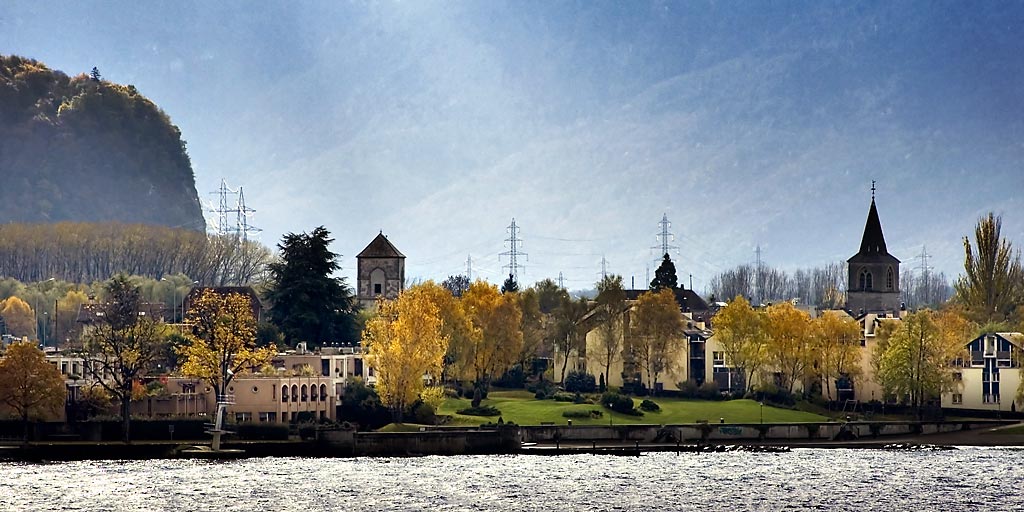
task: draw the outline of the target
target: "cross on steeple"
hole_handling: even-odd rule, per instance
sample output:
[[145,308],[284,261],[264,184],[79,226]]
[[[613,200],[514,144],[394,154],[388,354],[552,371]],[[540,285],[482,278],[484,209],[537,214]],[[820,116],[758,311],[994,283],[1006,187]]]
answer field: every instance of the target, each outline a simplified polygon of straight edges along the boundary
[[876,187],[875,184],[875,180],[872,180],[871,192],[872,194],[872,199],[874,202],[875,196]]

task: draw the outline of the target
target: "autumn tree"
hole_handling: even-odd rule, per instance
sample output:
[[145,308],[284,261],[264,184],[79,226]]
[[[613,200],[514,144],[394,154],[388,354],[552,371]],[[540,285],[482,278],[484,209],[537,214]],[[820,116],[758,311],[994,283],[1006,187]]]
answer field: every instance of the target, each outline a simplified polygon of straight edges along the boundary
[[924,310],[905,316],[901,322],[895,322],[895,328],[880,340],[873,355],[873,363],[876,367],[876,377],[887,395],[900,399],[908,399],[911,405],[920,409],[926,400],[953,389],[954,383],[952,361],[965,356],[965,345],[971,335],[971,323],[955,309],[951,308],[937,313],[929,310]]
[[448,339],[442,334],[442,320],[430,292],[423,291],[420,286],[414,286],[404,291],[393,301],[381,299],[378,303],[377,314],[369,320],[363,332],[362,343],[367,352],[368,363],[374,367],[377,377],[376,389],[383,404],[391,409],[396,422],[401,422],[403,411],[421,395],[425,389],[424,376],[440,379],[445,354],[448,347]]
[[315,228],[311,233],[286,234],[279,246],[281,259],[269,265],[270,288],[266,295],[271,303],[270,318],[281,330],[289,344],[305,341],[315,346],[332,339],[354,339],[359,334],[355,330],[355,306],[351,291],[343,278],[332,276],[340,267],[337,261],[338,255],[329,250],[329,244],[334,241],[323,226]]
[[843,312],[830,312],[826,312],[812,321],[811,329],[812,341],[812,353],[814,357],[816,375],[819,379],[829,401],[833,399],[832,392],[837,380],[843,378],[854,380],[861,374],[859,343],[861,329],[859,324]]
[[88,296],[82,290],[76,289],[70,289],[57,301],[55,313],[53,338],[59,343],[63,343],[72,340],[77,340],[81,331],[81,324],[78,320],[82,305],[88,301]]
[[10,345],[0,360],[0,401],[12,409],[22,421],[26,442],[28,438],[28,426],[30,418],[44,416],[48,414],[56,415],[64,405],[66,397],[66,390],[64,380],[59,370],[47,361],[43,352],[30,342],[18,342]]
[[523,338],[522,347],[518,359],[518,364],[525,374],[527,368],[537,355],[544,342],[546,335],[546,318],[540,309],[539,294],[536,288],[530,287],[518,293],[518,302],[521,313],[521,323],[520,328]]
[[428,300],[437,308],[438,316],[441,321],[441,336],[448,341],[444,359],[443,378],[459,378],[471,371],[470,359],[473,351],[475,338],[474,327],[466,313],[462,301],[453,296],[444,285],[437,285],[431,280],[415,286],[417,294]]
[[965,251],[965,274],[955,283],[956,299],[965,306],[971,319],[979,323],[1006,320],[1024,300],[1024,273],[1021,266],[1019,252],[1014,252],[1009,241],[1001,237],[1001,217],[990,213],[978,221],[975,230],[975,248],[966,236],[963,240]]
[[5,321],[8,334],[20,337],[25,337],[34,338],[36,333],[36,324],[34,312],[28,303],[18,297],[9,297],[0,302],[0,315]]
[[737,296],[734,300],[716,314],[714,318],[714,337],[725,353],[726,363],[734,370],[738,372],[747,390],[751,387],[754,374],[762,368],[766,360],[766,339],[764,329],[764,315],[751,307],[750,303],[741,296]]
[[186,334],[188,344],[178,349],[184,361],[180,369],[183,375],[207,380],[218,397],[224,395],[235,375],[257,369],[270,362],[277,349],[272,345],[258,347],[256,341],[256,322],[253,315],[250,299],[244,295],[236,293],[219,294],[211,289],[204,289],[185,314],[184,323],[191,327],[191,332]]
[[624,322],[627,308],[626,303],[626,295],[624,290],[621,276],[611,275],[603,278],[597,283],[596,316],[598,339],[593,356],[603,365],[604,382],[609,382],[609,374],[611,365],[621,356],[627,329]]
[[561,354],[563,358],[559,382],[564,383],[569,359],[573,352],[579,354],[583,347],[586,333],[584,327],[581,323],[589,308],[586,298],[581,297],[574,300],[567,294],[563,297],[559,306],[554,312],[553,316],[554,342],[556,353]]
[[661,263],[655,272],[655,277],[650,284],[650,290],[659,290],[664,288],[675,289],[678,285],[678,281],[675,267],[668,253],[665,253]]
[[649,386],[652,391],[657,390],[658,378],[662,373],[669,373],[675,369],[680,354],[685,348],[683,337],[684,322],[672,289],[667,288],[657,291],[652,291],[642,294],[637,300],[633,310],[631,342],[634,356],[646,373]]
[[[496,286],[476,280],[462,298],[463,306],[474,327],[472,348],[468,358],[473,371],[475,388],[479,391],[486,390],[492,378],[501,374],[515,363],[522,347],[521,314],[515,294],[501,294]],[[474,396],[475,405],[479,405],[478,394]]]
[[792,394],[795,383],[805,377],[813,363],[812,340],[810,318],[806,313],[798,310],[789,302],[782,302],[766,308],[764,322],[767,361],[777,372],[780,387]]
[[164,325],[145,315],[140,315],[140,290],[130,282],[127,276],[121,274],[109,281],[105,287],[108,297],[107,302],[98,308],[102,313],[87,335],[85,342],[85,367],[90,377],[104,387],[120,404],[124,442],[130,442],[130,409],[132,386],[135,381],[143,377],[152,368],[153,362],[160,354],[168,332]]

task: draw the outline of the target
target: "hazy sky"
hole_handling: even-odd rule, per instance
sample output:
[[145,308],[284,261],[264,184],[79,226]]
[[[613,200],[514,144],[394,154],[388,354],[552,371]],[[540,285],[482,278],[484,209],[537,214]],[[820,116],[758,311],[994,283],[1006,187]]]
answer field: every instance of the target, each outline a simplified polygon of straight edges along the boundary
[[699,292],[716,272],[752,260],[759,244],[766,262],[790,270],[848,258],[857,250],[868,208],[871,179],[879,181],[878,206],[890,251],[912,269],[926,244],[934,267],[955,276],[962,266],[962,238],[989,209],[1004,215],[1004,231],[1019,245],[1024,244],[1024,170],[1024,4],[1005,2],[523,2],[62,2],[8,1],[0,5],[0,51],[35,58],[72,75],[97,66],[107,80],[133,84],[166,111],[187,140],[201,200],[211,202],[220,178],[243,188],[265,243],[273,246],[283,234],[323,225],[334,234],[346,276],[354,275],[355,256],[381,229],[406,256],[408,277],[440,279],[463,271],[469,254],[476,275],[500,282],[507,225],[515,216],[528,258],[520,279],[527,284],[563,273],[568,288],[589,288],[599,275],[603,255],[610,271],[642,285],[654,267],[657,223],[666,212],[671,221],[681,282],[690,273]]

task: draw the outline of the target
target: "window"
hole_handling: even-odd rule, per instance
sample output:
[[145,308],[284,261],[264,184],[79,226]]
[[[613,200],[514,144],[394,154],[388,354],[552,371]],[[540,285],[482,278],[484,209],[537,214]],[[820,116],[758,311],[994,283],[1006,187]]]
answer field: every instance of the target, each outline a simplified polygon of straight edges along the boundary
[[887,268],[886,283],[887,290],[891,291],[894,290],[894,273],[892,267]]
[[956,405],[961,404],[962,404],[963,398],[962,394],[956,393],[955,392],[952,396],[952,403]]
[[235,419],[236,423],[247,422],[251,421],[252,417],[252,414],[248,412],[239,412],[235,414]]
[[259,412],[259,422],[277,422],[277,412]]
[[725,356],[723,351],[713,351],[713,366],[724,367],[726,362],[724,360]]
[[326,384],[321,384],[320,387],[320,399],[324,401],[328,400],[327,399],[327,388]]
[[379,283],[375,283],[374,286],[374,295],[378,295],[382,294],[382,285]]
[[287,384],[282,386],[281,395],[281,401],[284,402],[288,402],[288,388]]
[[859,276],[859,285],[860,290],[866,291],[870,291],[873,287],[873,283],[872,274],[865,269],[862,269]]
[[996,338],[993,336],[986,336],[984,342],[984,357],[994,357],[996,350]]
[[305,403],[308,399],[308,388],[304,383],[301,388],[301,401]]
[[310,401],[315,402],[319,401],[318,400],[318,388],[315,384],[310,387]]
[[299,400],[299,395],[298,386],[293,384],[291,387],[291,391],[292,399],[293,402],[298,402]]

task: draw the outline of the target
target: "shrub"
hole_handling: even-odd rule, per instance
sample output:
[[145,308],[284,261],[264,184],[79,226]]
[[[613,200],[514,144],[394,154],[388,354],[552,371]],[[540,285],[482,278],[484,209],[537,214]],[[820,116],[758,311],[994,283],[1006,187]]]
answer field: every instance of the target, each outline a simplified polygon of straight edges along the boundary
[[492,382],[495,386],[507,388],[523,388],[526,380],[526,376],[522,366],[517,364],[507,371],[497,379]]
[[679,390],[679,395],[684,398],[694,399],[699,398],[699,392],[700,388],[694,379],[689,379],[688,381],[676,383]]
[[365,385],[361,379],[355,379],[346,385],[339,409],[339,420],[348,421],[359,425],[359,429],[364,431],[377,429],[391,422],[391,412],[383,406],[375,390]]
[[639,406],[641,410],[651,412],[656,412],[661,410],[659,405],[653,401],[648,399],[644,399]]
[[571,393],[563,392],[556,392],[550,396],[554,401],[559,402],[573,402],[575,399],[575,395]]
[[540,378],[540,379],[527,383],[526,389],[531,392],[535,393],[542,392],[546,397],[554,393],[556,389],[553,382]]
[[566,418],[579,419],[598,419],[603,417],[603,412],[596,409],[592,409],[588,410],[567,410],[562,412],[562,416]]
[[457,411],[457,413],[461,415],[480,416],[490,417],[493,416],[498,416],[501,414],[500,410],[493,406],[485,405],[466,408]]
[[783,406],[792,407],[796,402],[795,396],[786,390],[770,384],[762,386],[754,393],[752,398],[759,401],[777,406]]
[[722,400],[725,398],[719,388],[718,384],[713,381],[706,381],[698,390],[698,398],[706,400]]
[[287,425],[276,423],[264,423],[247,422],[236,425],[236,432],[239,439],[246,440],[288,440],[289,434],[289,429]]
[[596,388],[595,377],[591,374],[581,371],[574,371],[567,374],[564,384],[564,387],[567,392],[574,393],[585,393],[594,392]]
[[629,415],[642,416],[643,413],[635,409],[633,400],[630,397],[613,392],[607,392],[602,395],[601,401],[603,406],[620,413]]
[[409,409],[408,417],[410,417],[414,423],[420,424],[431,425],[436,424],[436,412],[433,406],[418,399]]
[[603,372],[600,376],[599,381],[599,386],[598,390],[600,393],[604,393],[607,389],[607,388],[604,375]]
[[538,400],[543,400],[547,398],[547,396],[544,391],[545,390],[537,390],[534,395],[534,398]]
[[573,400],[573,403],[578,404],[592,404],[595,402],[590,397],[584,396],[579,393],[576,393]]

